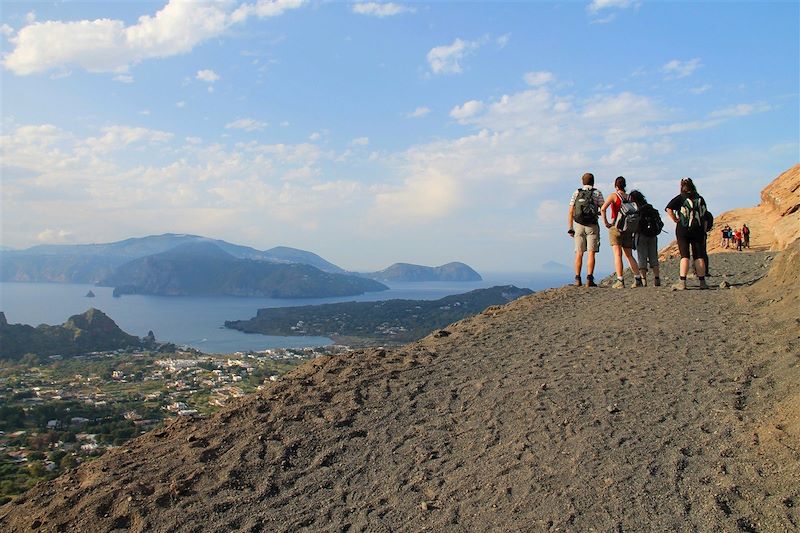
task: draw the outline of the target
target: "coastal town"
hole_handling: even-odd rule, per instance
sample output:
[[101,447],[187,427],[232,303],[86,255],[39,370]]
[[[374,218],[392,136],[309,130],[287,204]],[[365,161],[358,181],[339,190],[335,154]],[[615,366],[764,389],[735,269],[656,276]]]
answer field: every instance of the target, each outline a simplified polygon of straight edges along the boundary
[[138,350],[121,350],[91,353],[70,357],[56,355],[43,358],[29,355],[14,363],[6,362],[0,369],[0,504],[7,502],[39,481],[52,478],[176,417],[206,417],[231,400],[262,389],[302,362],[323,355],[341,354],[351,350],[345,346],[332,346],[289,349],[279,348],[222,355],[205,354],[187,347],[179,348],[173,353],[160,353]]

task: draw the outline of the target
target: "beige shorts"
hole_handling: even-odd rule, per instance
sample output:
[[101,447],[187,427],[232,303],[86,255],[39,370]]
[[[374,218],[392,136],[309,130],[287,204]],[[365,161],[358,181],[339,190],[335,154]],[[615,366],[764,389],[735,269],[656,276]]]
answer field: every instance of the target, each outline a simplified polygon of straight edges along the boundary
[[574,221],[573,227],[574,231],[575,251],[583,253],[589,250],[595,252],[599,252],[600,244],[600,232],[598,223],[587,227]]
[[612,246],[618,245],[624,248],[632,249],[634,245],[633,238],[633,234],[629,232],[624,233],[614,226],[609,229],[609,241]]

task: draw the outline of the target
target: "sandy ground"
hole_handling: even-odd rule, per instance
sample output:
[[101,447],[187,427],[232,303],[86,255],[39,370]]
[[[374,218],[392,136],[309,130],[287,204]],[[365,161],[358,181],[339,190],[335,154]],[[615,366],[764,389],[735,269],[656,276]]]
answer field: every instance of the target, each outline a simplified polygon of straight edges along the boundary
[[319,358],[288,375],[260,395],[245,398],[209,419],[179,422],[146,435],[0,508],[0,531],[214,531],[231,530],[254,531],[794,531],[800,526],[800,288],[795,278],[800,265],[799,243],[774,259],[765,253],[722,254],[713,258],[716,285],[724,276],[734,289],[669,291],[667,287],[617,290],[568,287],[541,292],[455,324],[419,342],[391,350],[370,349],[345,356]]

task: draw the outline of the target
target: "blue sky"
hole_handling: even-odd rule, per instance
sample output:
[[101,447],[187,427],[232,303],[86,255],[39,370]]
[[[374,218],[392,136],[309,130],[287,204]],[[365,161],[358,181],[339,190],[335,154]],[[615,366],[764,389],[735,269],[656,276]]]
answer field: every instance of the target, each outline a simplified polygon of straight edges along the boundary
[[[694,178],[713,212],[757,204],[759,189],[799,160],[800,10],[798,2],[654,2],[623,0],[584,2],[469,2],[391,3],[284,0],[270,1],[172,2],[2,2],[2,245],[21,248],[45,242],[105,242],[163,232],[195,233],[261,248],[284,245],[311,250],[347,269],[380,269],[398,260],[433,265],[460,259],[483,271],[530,271],[549,260],[570,263],[572,245],[566,234],[566,205],[583,172],[594,172],[604,193],[619,174],[663,208],[685,175]],[[607,246],[599,261],[612,264]]]

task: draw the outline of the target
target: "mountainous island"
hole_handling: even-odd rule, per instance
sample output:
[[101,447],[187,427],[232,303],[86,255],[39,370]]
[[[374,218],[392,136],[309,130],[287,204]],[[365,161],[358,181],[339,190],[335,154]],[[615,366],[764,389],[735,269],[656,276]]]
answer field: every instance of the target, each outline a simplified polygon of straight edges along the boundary
[[407,342],[421,338],[429,333],[450,323],[478,313],[491,306],[504,304],[531,293],[530,289],[522,289],[512,286],[498,286],[445,297],[437,300],[405,300],[399,299],[374,302],[351,302],[306,306],[259,309],[254,319],[224,322],[226,327],[249,333],[258,333],[270,335],[305,335],[326,336],[347,344],[354,345]]
[[380,281],[389,282],[428,282],[432,281],[461,282],[481,281],[483,277],[466,264],[459,262],[452,262],[436,267],[432,267],[403,263],[396,263],[380,271],[361,274],[362,276]]
[[[324,276],[302,266],[312,267],[324,273],[383,281],[481,281],[480,275],[467,265],[455,262],[435,267],[397,263],[381,271],[362,274],[348,271],[311,252],[279,245],[264,251],[219,240],[195,235],[167,233],[103,244],[41,245],[22,250],[0,249],[0,281],[25,282],[87,283],[119,287],[118,294],[134,293],[155,294],[224,294],[261,296],[275,294],[279,297],[303,297],[353,295],[386,288],[381,285],[365,283],[334,276]],[[156,267],[173,267],[168,262],[176,256],[186,256],[193,253],[197,271],[208,272],[218,269],[220,261],[239,260],[238,274],[233,274],[231,279],[215,281],[205,286],[200,283],[200,277],[189,274],[194,279],[179,279],[187,272],[180,270],[157,272]],[[134,283],[130,281],[136,270],[141,274]],[[304,284],[297,281],[305,275],[311,279]],[[258,280],[260,274],[266,275],[266,279]]]
[[55,326],[43,324],[36,327],[22,324],[9,324],[4,313],[0,311],[0,360],[15,360],[27,353],[33,353],[40,356],[59,355],[67,356],[98,351],[106,351],[129,348],[154,348],[155,340],[152,336],[144,339],[125,333],[112,319],[98,309],[91,308],[84,313],[72,316],[64,324]]
[[22,250],[0,250],[0,281],[82,283],[97,283],[113,274],[116,268],[132,260],[169,251],[183,245],[201,243],[213,244],[237,259],[248,259],[281,264],[303,264],[313,266],[325,272],[345,274],[345,270],[311,252],[282,246],[263,251],[214,239],[195,235],[166,233],[166,234],[135,238],[104,244],[41,245]]
[[347,296],[389,289],[384,285],[373,280],[350,275],[324,272],[310,265],[295,263],[274,263],[251,259],[240,259],[225,251],[213,242],[193,242],[180,245],[168,251],[133,260],[116,268],[114,273],[102,279],[98,285],[115,287],[114,295],[133,294],[142,294],[176,296],[220,295],[231,296],[252,296],[276,298],[297,298]]

